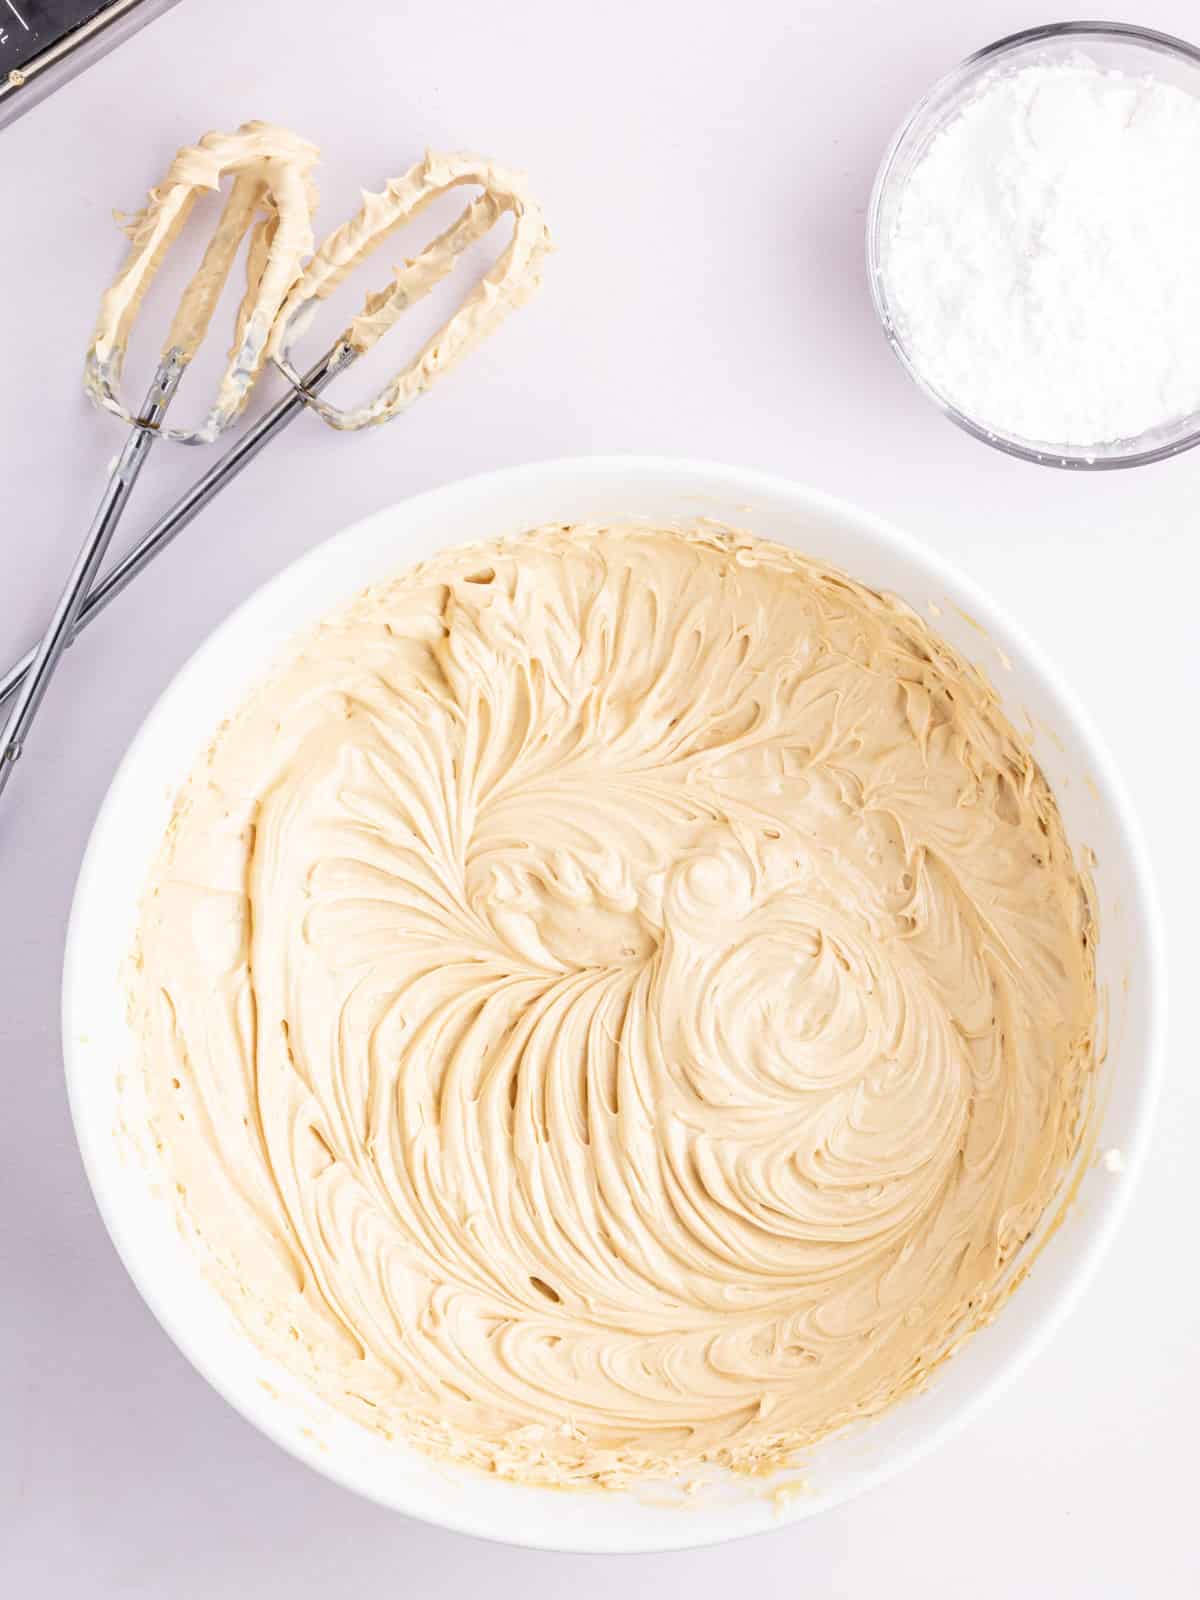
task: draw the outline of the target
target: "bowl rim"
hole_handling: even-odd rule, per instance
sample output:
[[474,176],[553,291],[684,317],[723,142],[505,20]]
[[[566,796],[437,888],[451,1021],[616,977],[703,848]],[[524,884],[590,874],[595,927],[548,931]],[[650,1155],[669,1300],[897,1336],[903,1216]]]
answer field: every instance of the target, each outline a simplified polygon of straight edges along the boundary
[[[773,1531],[855,1497],[903,1472],[969,1424],[1011,1384],[1053,1337],[1083,1295],[1125,1216],[1145,1162],[1165,1070],[1166,960],[1160,907],[1145,839],[1115,761],[1068,681],[1015,621],[967,576],[933,549],[879,515],[783,476],[695,458],[630,454],[554,458],[468,476],[384,506],[322,540],[252,592],[210,631],[170,679],[144,718],[118,765],[99,809],[82,858],[67,925],[61,1011],[66,1087],[74,1132],[98,1211],[125,1269],[148,1308],[177,1349],[235,1411],[284,1450],[334,1482],[386,1508],[454,1531],[526,1548],[593,1554],[644,1553],[700,1548]],[[684,502],[700,490],[751,500],[755,495],[851,525],[871,540],[896,552],[962,601],[988,633],[1005,639],[1058,703],[1087,755],[1090,773],[1109,802],[1125,847],[1145,951],[1146,991],[1144,1049],[1129,1134],[1122,1137],[1123,1175],[1078,1251],[1056,1281],[1053,1294],[1038,1320],[945,1420],[898,1448],[848,1488],[810,1507],[802,1498],[772,1524],[750,1529],[723,1525],[719,1514],[699,1529],[680,1512],[679,1535],[539,1536],[499,1518],[464,1512],[448,1494],[435,1513],[384,1492],[324,1453],[315,1442],[285,1431],[268,1396],[241,1395],[209,1357],[139,1259],[137,1240],[106,1184],[100,1149],[114,1137],[112,1128],[87,1120],[83,1080],[95,1067],[81,1045],[82,995],[88,959],[82,931],[91,890],[126,785],[135,781],[139,757],[169,717],[176,695],[205,671],[241,620],[302,571],[328,562],[330,547],[396,514],[427,514],[488,491],[531,485],[543,490],[561,482],[566,494],[583,479],[667,488]]]
[[884,290],[884,249],[881,234],[883,205],[901,148],[936,105],[1009,55],[1028,46],[1070,39],[1128,43],[1183,60],[1200,71],[1200,47],[1174,35],[1138,24],[1082,19],[1036,26],[1014,32],[977,49],[940,75],[906,114],[887,145],[873,181],[866,216],[865,249],[868,286],[873,308],[886,341],[912,383],[941,413],[971,437],[1011,457],[1039,465],[1071,471],[1117,471],[1170,459],[1200,445],[1200,417],[1188,433],[1159,445],[1109,456],[1087,454],[1089,447],[1039,445],[987,429],[939,391],[914,362],[896,326]]

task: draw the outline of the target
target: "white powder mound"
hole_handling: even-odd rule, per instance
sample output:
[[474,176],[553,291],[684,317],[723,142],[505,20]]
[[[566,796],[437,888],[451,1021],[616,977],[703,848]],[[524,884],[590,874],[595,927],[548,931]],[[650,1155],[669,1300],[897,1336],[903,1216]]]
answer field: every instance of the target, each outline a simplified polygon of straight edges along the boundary
[[1069,64],[1035,65],[984,81],[976,97],[935,136],[907,181],[882,262],[897,329],[916,367],[943,396],[987,430],[1046,445],[1085,446],[1130,439],[1200,410],[1200,99],[1162,81],[1105,70],[1082,58]]

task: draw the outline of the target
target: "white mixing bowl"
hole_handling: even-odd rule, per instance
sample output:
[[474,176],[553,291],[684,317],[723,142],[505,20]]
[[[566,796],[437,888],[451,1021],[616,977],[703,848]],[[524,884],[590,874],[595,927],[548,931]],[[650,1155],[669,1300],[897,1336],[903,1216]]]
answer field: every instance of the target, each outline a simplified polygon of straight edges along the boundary
[[[714,1543],[811,1515],[891,1476],[959,1428],[1014,1377],[1066,1316],[1111,1240],[1145,1151],[1160,1074],[1165,1002],[1160,931],[1145,852],[1118,774],[1074,698],[1032,644],[975,587],[914,541],[872,516],[786,481],[722,466],[668,459],[596,458],[537,464],[461,482],[382,511],[324,543],[254,595],[208,639],[163,694],[125,756],[99,815],[80,872],[66,948],[63,1025],[69,1090],[78,1140],[102,1215],[129,1273],[166,1331],[219,1392],[270,1437],[321,1472],[383,1504],[454,1529],[525,1545],[576,1551],[650,1551]],[[1076,1205],[1000,1317],[941,1368],[929,1390],[865,1428],[823,1444],[803,1466],[811,1491],[776,1505],[769,1482],[724,1483],[676,1506],[656,1494],[564,1494],[515,1486],[435,1463],[326,1409],[251,1346],[203,1278],[149,1157],[132,1149],[146,1116],[134,1043],[126,1024],[122,964],[133,940],[140,894],[179,786],[195,758],[294,633],[358,590],[448,545],[516,532],[546,521],[700,518],[724,520],[832,561],[866,583],[896,593],[925,614],[931,600],[941,609],[935,626],[962,654],[984,665],[1018,726],[1033,720],[1035,750],[1058,797],[1073,843],[1094,848],[1100,916],[1099,979],[1109,998],[1110,1025],[1096,1149],[1120,1148],[1125,1170],[1116,1176],[1090,1158]],[[1012,671],[993,672],[1002,650]]]

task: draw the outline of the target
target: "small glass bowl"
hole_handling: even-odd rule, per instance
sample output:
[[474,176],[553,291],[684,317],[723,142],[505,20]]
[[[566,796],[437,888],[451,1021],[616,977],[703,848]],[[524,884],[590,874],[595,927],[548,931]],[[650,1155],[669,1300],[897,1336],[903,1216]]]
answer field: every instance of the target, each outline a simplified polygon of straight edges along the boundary
[[891,142],[875,179],[867,219],[867,268],[872,299],[886,337],[911,379],[952,421],[974,437],[1013,456],[1045,465],[1070,469],[1099,470],[1136,466],[1171,457],[1200,443],[1200,413],[1194,413],[1128,439],[1079,447],[1034,441],[993,431],[961,411],[925,377],[915,364],[893,317],[887,292],[887,244],[909,176],[935,136],[977,94],[983,79],[1033,64],[1067,63],[1082,56],[1102,67],[1137,76],[1152,75],[1200,98],[1200,50],[1184,41],[1149,29],[1123,24],[1079,21],[1050,25],[1011,34],[968,57],[936,83],[914,109]]

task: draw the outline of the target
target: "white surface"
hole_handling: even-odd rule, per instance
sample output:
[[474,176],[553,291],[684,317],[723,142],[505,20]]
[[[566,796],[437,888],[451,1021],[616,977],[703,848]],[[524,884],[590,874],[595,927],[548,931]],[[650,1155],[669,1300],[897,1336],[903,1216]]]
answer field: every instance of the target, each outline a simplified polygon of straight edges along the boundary
[[[476,1593],[660,1591],[913,1595],[1193,1596],[1200,1581],[1193,1502],[1200,1280],[1192,1267],[1200,1192],[1200,1097],[1187,1001],[1194,983],[1197,499],[1200,454],[1123,475],[1062,476],[999,456],[958,433],[912,391],[872,322],[861,263],[862,214],[878,154],[911,101],[956,58],[1001,33],[1050,19],[1024,4],[843,0],[838,6],[641,0],[585,9],[550,0],[330,9],[309,0],[190,0],[0,135],[1,293],[6,361],[0,408],[0,643],[6,655],[30,642],[80,538],[118,435],[82,401],[77,374],[100,288],[120,257],[108,210],[137,203],[178,142],[256,114],[292,122],[325,146],[323,226],[429,143],[472,144],[532,169],[561,245],[542,296],[442,390],[393,427],[353,440],[299,423],[70,654],[0,818],[0,1057],[6,1090],[0,1126],[0,1592],[62,1597]],[[1149,833],[1167,919],[1177,1012],[1152,1160],[1117,1243],[1077,1313],[999,1406],[906,1477],[826,1516],[739,1548],[617,1561],[512,1552],[432,1530],[361,1502],[287,1458],[219,1401],[158,1330],[117,1261],[90,1200],[66,1114],[56,1016],[63,926],[83,839],[122,749],[171,672],[238,599],[328,532],[379,505],[471,471],[538,456],[620,449],[678,451],[772,469],[859,501],[928,540],[985,586],[1062,665],[1114,749]],[[153,461],[125,537],[198,469],[198,456]],[[1184,33],[1196,23],[1191,0],[1161,0],[1124,18]]]
[[[546,1549],[607,1552],[676,1549],[742,1536],[823,1512],[886,1480],[951,1436],[1003,1392],[1069,1314],[1111,1242],[1144,1162],[1162,1072],[1163,950],[1142,841],[1111,759],[1045,661],[981,591],[917,542],[873,516],[776,477],[723,466],[627,455],[538,463],[473,477],[402,501],[333,536],[266,585],[210,636],[158,700],[118,769],[88,845],[71,914],[65,959],[63,1029],[71,1110],[96,1199],[122,1258],[164,1328],[237,1409],[300,1457],[378,1502],[460,1530]],[[760,1482],[714,1480],[683,1505],[658,1488],[645,1494],[569,1495],[488,1481],[478,1473],[440,1467],[324,1407],[249,1342],[204,1280],[196,1252],[158,1196],[170,1190],[171,1175],[149,1159],[131,1160],[127,1129],[144,1130],[148,1115],[136,1033],[128,1027],[124,974],[143,894],[176,793],[202,751],[296,635],[368,585],[448,546],[471,542],[485,523],[496,538],[555,521],[609,524],[645,519],[671,524],[700,517],[743,525],[841,566],[923,612],[936,605],[945,639],[992,678],[1013,723],[1033,728],[1033,748],[1059,798],[1069,836],[1091,848],[1101,927],[1097,980],[1107,1000],[1109,1046],[1098,1088],[1097,1149],[1121,1149],[1127,1177],[1116,1183],[1086,1149],[1066,1186],[1078,1185],[1072,1213],[1060,1228],[1055,1205],[1044,1221],[1035,1273],[998,1320],[938,1372],[919,1402],[898,1406],[872,1426],[826,1443],[803,1462],[811,1492],[776,1512],[770,1492],[796,1483],[795,1467]],[[1027,1252],[1010,1269],[1024,1272]]]

